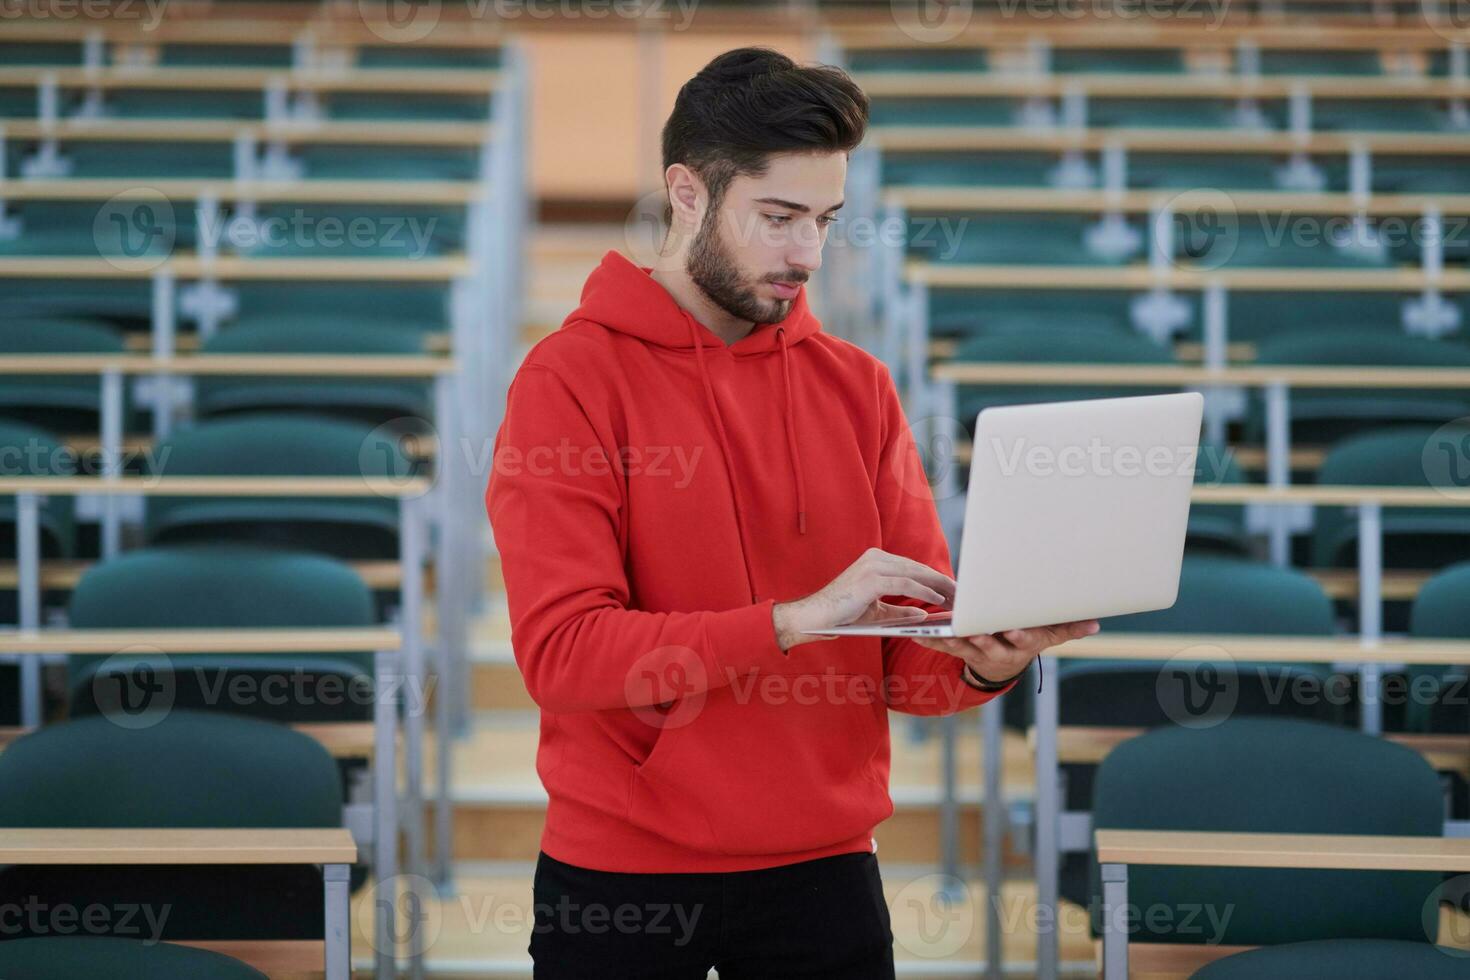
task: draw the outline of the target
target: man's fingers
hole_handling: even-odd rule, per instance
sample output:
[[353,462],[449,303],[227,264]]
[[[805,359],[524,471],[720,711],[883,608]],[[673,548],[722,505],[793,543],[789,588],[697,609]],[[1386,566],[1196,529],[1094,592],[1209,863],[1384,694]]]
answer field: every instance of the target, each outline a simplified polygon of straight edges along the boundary
[[879,551],[875,557],[879,564],[880,570],[886,574],[910,578],[922,583],[947,597],[947,602],[952,602],[956,586],[953,578],[918,561],[892,553]]
[[878,593],[875,600],[884,595],[900,595],[939,605],[945,605],[948,601],[943,594],[928,586],[911,578],[886,576],[879,578],[877,583]]
[[929,615],[928,611],[920,607],[915,606],[875,601],[870,618],[875,619],[921,619]]

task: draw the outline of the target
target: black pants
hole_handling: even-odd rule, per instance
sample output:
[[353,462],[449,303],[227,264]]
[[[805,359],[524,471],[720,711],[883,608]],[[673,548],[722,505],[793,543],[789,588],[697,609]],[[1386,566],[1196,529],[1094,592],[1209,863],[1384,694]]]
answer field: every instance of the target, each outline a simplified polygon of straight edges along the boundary
[[536,980],[704,980],[711,966],[718,969],[720,980],[778,980],[782,978],[829,978],[845,980],[892,980],[894,972],[890,921],[875,854],[851,853],[774,868],[730,873],[618,873],[589,870],[561,862],[541,853],[534,876],[534,927],[530,945]]

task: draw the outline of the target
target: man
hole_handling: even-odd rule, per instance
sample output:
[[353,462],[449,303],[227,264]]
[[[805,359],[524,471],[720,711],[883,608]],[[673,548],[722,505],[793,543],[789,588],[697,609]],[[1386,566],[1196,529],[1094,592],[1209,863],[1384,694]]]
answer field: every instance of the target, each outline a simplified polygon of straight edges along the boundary
[[791,977],[892,978],[891,929],[876,862],[873,828],[890,815],[888,709],[936,715],[980,705],[1010,688],[1044,647],[1097,630],[1095,621],[956,640],[816,639],[803,631],[948,607],[955,591],[946,544],[891,378],[879,360],[821,331],[801,286],[819,267],[827,229],[841,206],[848,154],[864,137],[868,99],[841,70],[798,66],[773,50],[740,49],[719,56],[683,87],[662,136],[671,233],[652,271],[610,251],[585,284],[580,308],[529,353],[511,388],[486,501],[502,560],[518,664],[542,715],[537,768],[550,797],[534,885],[536,917],[530,948],[537,978],[703,978],[713,965],[723,980]]

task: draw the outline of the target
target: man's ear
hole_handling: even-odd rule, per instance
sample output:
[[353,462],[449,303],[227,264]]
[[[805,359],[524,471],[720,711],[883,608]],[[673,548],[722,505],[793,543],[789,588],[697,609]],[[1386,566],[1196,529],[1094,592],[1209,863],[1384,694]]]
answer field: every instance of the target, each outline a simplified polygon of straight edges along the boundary
[[699,226],[701,209],[707,198],[705,187],[699,177],[684,164],[676,163],[669,166],[664,174],[672,213],[672,230],[676,231],[682,227],[691,232]]

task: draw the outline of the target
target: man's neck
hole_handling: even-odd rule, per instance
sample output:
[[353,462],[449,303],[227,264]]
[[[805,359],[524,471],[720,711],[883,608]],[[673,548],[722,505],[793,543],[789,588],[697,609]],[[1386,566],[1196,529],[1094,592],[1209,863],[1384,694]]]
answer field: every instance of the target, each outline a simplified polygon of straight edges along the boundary
[[736,318],[711,301],[683,269],[666,271],[655,268],[650,274],[652,279],[663,287],[678,305],[720,338],[728,346],[748,335],[754,327],[754,323]]

